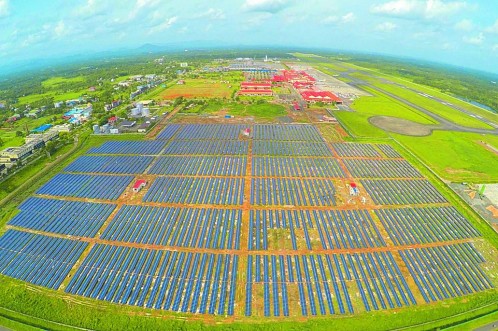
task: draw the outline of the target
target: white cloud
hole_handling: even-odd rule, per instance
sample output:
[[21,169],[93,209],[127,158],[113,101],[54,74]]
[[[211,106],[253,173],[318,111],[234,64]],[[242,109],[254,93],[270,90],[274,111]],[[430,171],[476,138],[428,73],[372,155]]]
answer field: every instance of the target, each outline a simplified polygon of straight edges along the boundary
[[86,17],[91,17],[95,15],[101,14],[105,9],[103,5],[104,1],[100,2],[97,0],[87,0],[86,4],[77,8],[76,9],[76,14],[81,17],[88,18]]
[[270,13],[261,13],[259,14],[254,16],[248,19],[246,23],[247,23],[248,26],[253,27],[259,26],[262,24],[272,16],[272,14]]
[[415,11],[419,10],[417,2],[410,0],[395,0],[397,1],[392,1],[379,5],[373,6],[371,11],[376,14],[380,14],[392,16],[402,16],[411,14]]
[[344,23],[348,23],[353,22],[356,18],[354,14],[355,13],[350,12],[346,14],[347,15],[342,16],[342,22]]
[[178,17],[177,16],[173,16],[165,21],[151,28],[150,29],[148,33],[149,34],[154,34],[169,29],[178,19]]
[[396,30],[397,25],[391,22],[385,22],[378,24],[375,28],[375,30],[383,32],[389,32],[394,30],[395,28]]
[[454,28],[457,30],[462,31],[471,31],[474,27],[474,26],[471,20],[467,19],[464,19],[455,24]]
[[426,16],[429,18],[443,17],[444,16],[453,14],[467,7],[467,3],[463,1],[450,1],[446,2],[439,0],[428,0],[426,4]]
[[67,34],[67,30],[65,24],[63,20],[60,20],[54,28],[54,34],[56,38],[62,37],[63,36]]
[[284,9],[290,5],[290,0],[246,0],[243,5],[243,9],[247,11],[256,11],[272,13],[276,13]]
[[147,7],[151,7],[156,6],[159,2],[159,0],[137,0],[136,3],[136,7],[139,9]]
[[456,47],[452,44],[448,42],[446,42],[441,45],[440,46],[441,49],[446,51],[450,50],[454,50],[455,48]]
[[208,8],[210,9],[202,13],[195,16],[195,18],[206,18],[212,20],[224,20],[226,17],[224,11],[221,9]]
[[322,20],[322,23],[328,25],[345,24],[353,22],[357,19],[354,13],[350,12],[342,16],[329,16]]
[[467,3],[464,1],[423,0],[395,0],[372,6],[370,11],[375,14],[394,17],[412,19],[422,18],[427,19],[431,19],[447,17],[447,16],[458,12],[468,7]]
[[0,17],[4,17],[9,15],[9,1],[7,0],[0,0]]
[[493,25],[485,29],[485,32],[489,33],[498,34],[498,19]]
[[467,36],[463,37],[463,41],[468,44],[475,45],[480,45],[484,43],[485,38],[483,33],[479,33],[478,35],[472,36]]
[[493,52],[498,52],[498,44],[494,44],[492,47]]

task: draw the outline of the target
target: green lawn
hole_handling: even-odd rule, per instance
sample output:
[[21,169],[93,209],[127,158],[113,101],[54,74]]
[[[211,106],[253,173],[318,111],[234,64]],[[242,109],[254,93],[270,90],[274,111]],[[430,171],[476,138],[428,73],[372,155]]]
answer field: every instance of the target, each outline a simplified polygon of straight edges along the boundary
[[288,113],[287,112],[284,106],[270,103],[256,104],[248,104],[248,105],[233,103],[223,105],[225,106],[220,107],[225,109],[229,115],[240,116],[252,116],[257,119],[270,120],[275,120],[277,117],[284,116]]
[[210,101],[206,107],[196,106],[188,110],[182,111],[184,113],[199,113],[197,114],[215,113],[223,110],[227,112],[227,115],[240,116],[252,116],[258,119],[267,120],[274,120],[278,117],[287,115],[286,108],[281,105],[270,103],[256,104],[258,103],[248,104],[244,104],[233,102]]
[[374,115],[357,112],[339,111],[335,111],[334,115],[341,123],[346,129],[349,133],[356,137],[386,138],[388,137],[388,134],[384,131],[374,126],[368,122],[368,119]]
[[61,84],[62,85],[68,83],[73,83],[84,82],[85,78],[82,76],[75,76],[77,77],[72,77],[68,78],[64,77],[52,77],[42,82],[42,86],[46,88],[59,88]]
[[498,156],[477,143],[484,138],[494,144],[498,145],[498,137],[484,136],[477,134],[441,131],[434,131],[431,136],[423,137],[411,137],[395,134],[390,134],[413,152],[431,168],[442,177],[455,182],[464,181],[479,183],[498,182]]
[[15,147],[20,146],[24,144],[24,137],[17,137],[16,135],[16,131],[10,131],[0,130],[0,137],[4,143],[1,147],[0,145],[0,150],[4,149],[8,147]]
[[374,90],[369,88],[364,89],[374,96],[372,97],[361,97],[353,102],[352,108],[358,112],[364,114],[368,114],[372,116],[376,116],[380,115],[396,117],[422,124],[438,124],[434,119],[419,111]]
[[90,95],[96,92],[89,92],[88,89],[84,89],[74,92],[68,92],[60,93],[56,91],[52,91],[40,94],[34,94],[23,96],[18,99],[18,104],[27,104],[47,98],[53,97],[55,102],[59,101],[63,101],[72,99],[76,99],[85,94]]

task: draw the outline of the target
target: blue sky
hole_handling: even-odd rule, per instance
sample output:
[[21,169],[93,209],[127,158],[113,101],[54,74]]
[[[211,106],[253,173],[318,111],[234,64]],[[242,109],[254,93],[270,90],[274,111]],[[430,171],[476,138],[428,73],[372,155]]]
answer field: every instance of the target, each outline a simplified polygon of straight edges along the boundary
[[379,53],[425,59],[498,73],[498,0],[348,0],[213,0],[209,1],[189,0],[0,0],[0,66],[17,60],[57,57],[66,55],[90,53],[121,48],[134,48],[146,43],[164,44],[191,41],[210,41],[236,45],[255,45],[296,46]]

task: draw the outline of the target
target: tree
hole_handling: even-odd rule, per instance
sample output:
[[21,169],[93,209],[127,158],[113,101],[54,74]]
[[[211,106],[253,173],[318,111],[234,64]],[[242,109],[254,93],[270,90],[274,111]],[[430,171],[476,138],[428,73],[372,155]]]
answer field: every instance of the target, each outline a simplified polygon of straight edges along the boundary
[[56,151],[56,147],[55,142],[51,141],[47,141],[49,142],[46,142],[45,146],[45,150],[51,155],[52,154]]

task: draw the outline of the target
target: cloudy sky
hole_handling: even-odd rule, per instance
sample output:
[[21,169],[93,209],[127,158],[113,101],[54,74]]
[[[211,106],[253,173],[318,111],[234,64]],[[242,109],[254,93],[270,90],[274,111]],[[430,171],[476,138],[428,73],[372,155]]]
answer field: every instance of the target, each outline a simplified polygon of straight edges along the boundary
[[148,43],[163,44],[190,41],[205,41],[235,45],[296,46],[379,53],[432,60],[498,73],[498,0],[492,0],[239,0],[15,0],[0,0],[0,65],[18,60],[90,53],[121,48],[133,48]]

